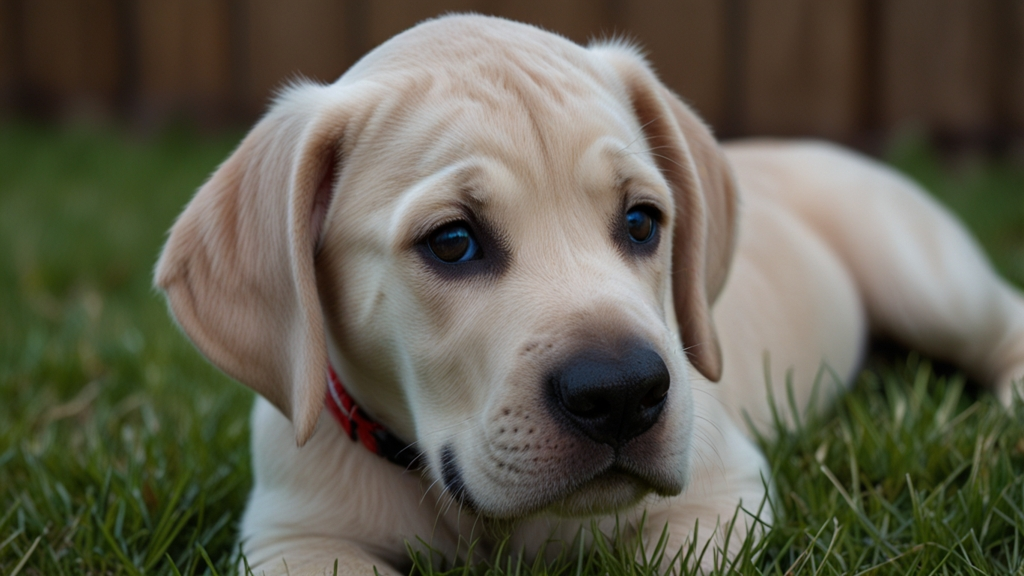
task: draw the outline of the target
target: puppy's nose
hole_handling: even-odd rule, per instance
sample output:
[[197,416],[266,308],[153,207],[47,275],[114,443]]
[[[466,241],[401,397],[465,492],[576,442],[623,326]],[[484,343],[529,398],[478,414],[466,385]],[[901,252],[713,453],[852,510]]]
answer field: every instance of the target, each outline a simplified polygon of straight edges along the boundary
[[550,382],[558,411],[574,426],[595,441],[616,447],[648,430],[657,420],[663,409],[670,384],[670,375],[664,362],[658,354],[646,347],[631,347],[623,353],[609,354],[593,350],[583,352],[574,357],[552,375]]

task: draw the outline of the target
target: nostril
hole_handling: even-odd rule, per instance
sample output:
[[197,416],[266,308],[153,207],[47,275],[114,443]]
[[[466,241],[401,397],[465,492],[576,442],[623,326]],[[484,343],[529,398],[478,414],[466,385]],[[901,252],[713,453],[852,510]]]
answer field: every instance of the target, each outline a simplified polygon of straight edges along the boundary
[[669,389],[669,380],[667,377],[657,381],[640,400],[640,407],[643,409],[649,409],[657,406],[665,400]]
[[592,417],[608,412],[610,408],[609,402],[606,401],[597,394],[578,393],[574,394],[570,393],[563,397],[563,402],[566,408],[571,412],[582,417]]

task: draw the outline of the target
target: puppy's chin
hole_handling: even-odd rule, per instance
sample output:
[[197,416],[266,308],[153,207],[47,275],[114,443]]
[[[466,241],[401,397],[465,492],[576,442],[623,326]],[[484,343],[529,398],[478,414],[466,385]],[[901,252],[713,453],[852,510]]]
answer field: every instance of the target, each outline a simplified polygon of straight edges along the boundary
[[647,482],[623,471],[611,469],[588,481],[578,488],[549,507],[549,511],[559,516],[574,518],[613,513],[634,505],[655,489]]
[[[566,518],[579,518],[621,512],[636,505],[648,495],[671,496],[679,494],[684,488],[684,484],[660,484],[657,479],[646,479],[615,466],[602,472],[568,492],[561,494],[548,494],[548,501],[538,500],[509,506],[507,501],[499,513],[463,500],[463,504],[467,504],[478,513],[499,520],[508,520],[533,516],[539,514],[550,514]],[[463,497],[469,496],[463,491]]]

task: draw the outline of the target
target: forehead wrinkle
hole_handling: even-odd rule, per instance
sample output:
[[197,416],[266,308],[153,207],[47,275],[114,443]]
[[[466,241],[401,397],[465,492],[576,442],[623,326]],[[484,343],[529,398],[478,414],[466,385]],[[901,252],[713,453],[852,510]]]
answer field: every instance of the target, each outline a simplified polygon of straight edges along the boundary
[[[527,180],[538,181],[539,172],[564,175],[591,139],[579,136],[588,124],[593,131],[595,110],[602,110],[604,130],[613,123],[618,129],[629,123],[628,134],[639,133],[627,107],[622,86],[608,66],[585,48],[534,27],[496,19],[468,16],[426,22],[389,40],[362,59],[341,78],[342,83],[366,79],[393,87],[403,83],[415,94],[415,108],[428,109],[423,103],[450,109],[453,102],[478,102],[483,108],[483,121],[453,134],[456,146],[460,138],[478,136],[500,125],[503,134],[489,142],[499,156],[526,160],[509,165]],[[412,91],[408,79],[396,83],[396,79],[413,75],[428,78]],[[472,149],[478,149],[482,142],[470,142]],[[420,96],[428,92],[438,97]]]
[[[530,203],[529,220],[520,220],[520,235],[528,228],[532,237],[537,240],[532,248],[522,246],[533,253],[538,261],[561,262],[554,268],[560,268],[571,262],[578,264],[591,258],[596,254],[618,250],[608,237],[608,227],[616,217],[620,217],[628,202],[647,202],[655,206],[669,219],[672,214],[672,197],[656,169],[649,163],[626,152],[619,138],[605,137],[593,142],[575,168],[574,188],[571,192],[537,195]],[[525,263],[534,261],[526,257]]]
[[423,178],[465,159],[467,155],[503,158],[510,167],[522,166],[530,169],[520,175],[533,179],[537,176],[531,172],[545,155],[536,153],[540,146],[537,130],[541,128],[523,114],[524,108],[517,92],[485,86],[455,86],[448,80],[409,84],[430,87],[426,93],[409,94],[403,89],[394,103],[376,109],[374,131],[378,138],[373,155],[378,161],[387,155],[413,169],[413,179]]
[[[605,220],[619,210],[627,193],[622,184],[627,180],[635,181],[641,190],[650,190],[654,196],[665,196],[656,173],[650,173],[645,156],[628,150],[631,143],[624,146],[622,138],[605,135],[581,142],[582,154],[570,160],[571,165],[552,176],[550,170],[535,171],[537,166],[529,167],[530,177],[525,179],[518,163],[508,158],[507,138],[488,145],[493,139],[485,137],[480,145],[468,146],[474,153],[467,159],[464,154],[465,146],[440,145],[431,149],[430,158],[422,158],[411,185],[397,195],[394,216],[389,226],[389,236],[400,246],[406,246],[422,237],[435,226],[472,213],[503,227],[498,221],[505,209],[514,207],[521,216],[537,222],[547,219],[545,211],[562,219],[560,226],[546,228],[542,236],[569,234],[579,241],[583,227],[596,216]],[[464,122],[451,120],[451,116],[458,116],[472,123],[475,113],[466,118],[465,109],[446,111],[428,122],[445,122],[450,129],[457,130]],[[448,135],[438,141],[459,140]],[[600,232],[604,233],[606,226],[600,226]]]
[[[570,167],[554,165],[561,161],[577,159],[593,139],[585,134],[595,132],[595,123],[604,131],[610,126],[626,135],[638,132],[629,123],[624,108],[614,95],[588,74],[560,66],[549,66],[543,60],[527,65],[510,56],[497,61],[492,59],[458,68],[455,74],[439,74],[431,69],[423,74],[438,74],[430,84],[431,98],[420,97],[415,104],[427,115],[444,113],[444,126],[456,148],[489,149],[493,154],[508,158],[518,157],[524,161],[509,166],[530,180],[537,181],[537,171],[552,173]],[[601,111],[601,122],[595,122],[595,111]]]
[[[413,186],[396,181],[402,206],[396,213],[408,214],[411,201],[435,189],[447,196],[421,208],[429,211],[435,208],[452,214],[460,206],[483,213],[497,200],[495,186],[501,190],[500,204],[517,204],[529,199],[537,210],[541,204],[565,213],[575,227],[579,210],[592,215],[617,208],[623,198],[615,183],[623,176],[602,169],[615,163],[587,157],[597,143],[613,141],[616,148],[643,164],[649,155],[635,118],[609,87],[590,90],[599,82],[594,77],[563,65],[549,66],[545,58],[539,56],[526,65],[507,60],[499,63],[490,58],[471,67],[460,67],[461,75],[447,76],[423,67],[405,77],[395,103],[383,110],[382,126],[415,125],[415,130],[383,130],[387,139],[373,156],[404,162],[414,170],[401,179]],[[465,159],[469,154],[500,166],[500,170],[483,180],[481,167],[467,172]],[[615,190],[615,207],[596,197],[602,189]],[[393,222],[394,239],[403,231],[397,220]],[[452,170],[453,162],[461,166],[458,178]],[[465,78],[466,70],[476,70],[475,78]],[[421,191],[415,194],[403,194],[400,189]],[[587,96],[576,96],[576,92],[586,88]],[[436,180],[444,172],[447,180]],[[591,207],[580,206],[581,200]]]
[[536,180],[538,171],[550,171],[551,145],[548,140],[542,116],[547,116],[539,99],[519,82],[510,77],[512,73],[505,71],[492,78],[484,77],[479,81],[469,85],[461,83],[447,87],[446,99],[465,102],[458,126],[452,126],[459,132],[457,138],[462,139],[474,149],[510,160],[519,159],[508,163],[511,168],[527,179]]
[[481,176],[485,170],[479,163],[481,159],[471,159],[450,166],[419,182],[399,197],[389,224],[391,235],[400,247],[410,244],[446,220],[466,215],[467,210],[473,214],[485,214],[491,201],[490,188],[480,185]]

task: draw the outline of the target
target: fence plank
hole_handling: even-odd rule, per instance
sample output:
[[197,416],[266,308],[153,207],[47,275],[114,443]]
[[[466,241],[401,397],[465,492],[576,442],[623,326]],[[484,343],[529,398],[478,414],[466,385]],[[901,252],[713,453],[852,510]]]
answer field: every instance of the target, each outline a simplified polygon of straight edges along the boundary
[[994,0],[903,0],[885,3],[883,15],[882,48],[883,119],[886,127],[891,129],[908,124],[929,125],[936,130],[963,133],[985,131],[992,128],[994,117],[994,26],[996,16]]
[[643,2],[624,2],[621,8],[620,20],[628,36],[637,40],[645,51],[661,79],[672,89],[686,100],[714,127],[721,128],[726,124],[727,108],[727,3],[717,0],[652,0]]
[[244,89],[245,105],[250,112],[264,109],[275,91],[287,82],[300,76],[324,82],[334,81],[350,66],[356,55],[352,54],[347,39],[345,4],[334,0],[294,0],[287,2],[272,0],[247,0],[244,6],[246,60],[245,65],[246,85]]
[[15,85],[17,72],[15,60],[17,52],[16,42],[18,35],[15,25],[13,6],[11,0],[0,0],[0,114],[5,113],[12,107],[16,89]]
[[102,114],[111,107],[117,90],[120,67],[118,51],[117,16],[115,0],[34,0],[23,4],[24,61],[26,78],[36,104],[65,113],[94,115]]
[[579,42],[620,32],[639,40],[664,81],[692,104],[712,125],[731,134],[821,135],[845,140],[876,127],[885,133],[912,122],[955,137],[1024,134],[1024,0],[607,0],[192,0],[0,0],[0,108],[48,114],[104,112],[133,101],[155,118],[183,114],[209,118],[251,116],[262,110],[275,89],[299,73],[325,82],[337,78],[361,53],[420,21],[452,10],[490,13],[539,25]]
[[859,0],[776,0],[771,2],[750,1],[745,4],[747,10],[742,58],[742,130],[749,133],[786,135],[807,134],[850,140],[858,127],[862,109],[865,25],[863,1]]
[[163,0],[139,0],[136,8],[139,76],[138,81],[138,96],[144,115],[163,116],[185,112],[209,117],[227,111],[232,99],[231,36],[230,10],[227,0],[182,0],[174,2]]
[[999,74],[1006,74],[1006,80],[1003,86],[1005,92],[1002,96],[1005,115],[1008,125],[1004,127],[1009,131],[1019,134],[1024,131],[1024,1],[1018,0],[1010,0],[1007,12],[998,16],[1005,19],[1004,40],[1006,44],[1006,57],[999,62],[1008,68],[995,71]]

